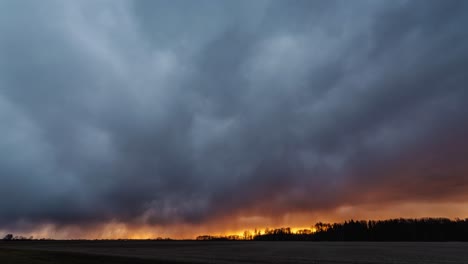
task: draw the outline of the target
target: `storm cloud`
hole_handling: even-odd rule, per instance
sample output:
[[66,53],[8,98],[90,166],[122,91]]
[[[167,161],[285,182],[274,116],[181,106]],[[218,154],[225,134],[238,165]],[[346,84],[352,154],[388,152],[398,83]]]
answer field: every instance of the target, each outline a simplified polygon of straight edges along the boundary
[[0,225],[9,228],[22,224],[89,225],[114,221],[164,226],[175,223],[200,225],[230,215],[274,217],[291,213],[333,209],[344,205],[377,204],[425,201],[460,201],[468,190],[468,33],[468,1],[225,1],[46,1],[0,1]]

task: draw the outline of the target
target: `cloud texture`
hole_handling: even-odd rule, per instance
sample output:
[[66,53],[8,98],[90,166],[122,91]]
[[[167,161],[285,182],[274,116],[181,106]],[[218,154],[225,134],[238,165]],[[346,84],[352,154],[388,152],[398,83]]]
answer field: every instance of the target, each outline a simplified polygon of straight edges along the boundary
[[468,188],[468,33],[468,1],[255,1],[46,1],[0,1],[0,225],[6,228],[47,223],[57,225],[90,225],[116,221],[126,223],[163,226],[174,223],[199,225],[231,215],[273,217],[298,212],[311,212],[349,206],[423,201],[432,202],[465,201]]

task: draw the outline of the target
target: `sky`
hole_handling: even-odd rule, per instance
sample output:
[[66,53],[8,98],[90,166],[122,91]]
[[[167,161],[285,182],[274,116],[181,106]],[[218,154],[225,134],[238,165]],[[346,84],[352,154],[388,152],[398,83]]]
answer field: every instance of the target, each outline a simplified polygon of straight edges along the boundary
[[365,1],[325,0],[268,1],[188,0],[101,0],[57,1],[0,0],[0,231],[55,238],[192,237],[197,234],[222,234],[246,229],[283,226],[310,227],[317,221],[343,221],[347,219],[377,219],[399,217],[468,217],[468,32],[468,0]]

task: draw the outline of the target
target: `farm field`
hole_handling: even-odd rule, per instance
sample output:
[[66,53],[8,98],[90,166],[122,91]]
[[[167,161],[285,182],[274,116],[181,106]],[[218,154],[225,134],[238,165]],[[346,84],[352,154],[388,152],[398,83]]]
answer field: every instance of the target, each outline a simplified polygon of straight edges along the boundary
[[138,264],[155,263],[322,263],[326,264],[349,263],[377,264],[414,263],[422,263],[426,264],[437,263],[464,264],[468,263],[468,243],[444,242],[324,242],[268,242],[246,241],[223,241],[219,242],[211,241],[16,241],[12,242],[0,242],[0,264],[20,264],[24,263],[33,264],[68,263],[74,264],[89,263],[134,263]]

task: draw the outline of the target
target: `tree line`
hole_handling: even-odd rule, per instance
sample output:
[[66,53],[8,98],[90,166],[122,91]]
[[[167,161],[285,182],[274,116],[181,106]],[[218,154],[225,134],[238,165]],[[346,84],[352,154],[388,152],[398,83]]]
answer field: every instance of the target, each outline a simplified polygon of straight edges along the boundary
[[251,236],[244,232],[244,236],[199,236],[196,240],[244,240],[267,241],[468,241],[468,219],[457,219],[453,220],[445,218],[435,218],[405,219],[401,218],[399,219],[359,221],[352,220],[341,223],[324,223],[320,222],[315,224],[312,229],[305,229],[294,232],[289,228],[267,229],[263,233],[255,231]]
[[12,234],[8,234],[4,236],[3,240],[6,241],[10,241],[14,240],[21,241],[30,240],[34,240],[33,236],[28,237],[22,236],[15,236]]
[[[246,231],[241,235],[217,236],[208,235],[198,236],[196,240],[215,241],[250,240],[259,241],[468,241],[468,218],[464,219],[432,218],[408,219],[401,218],[399,219],[359,221],[351,220],[340,223],[317,223],[310,229],[304,229],[294,232],[289,228],[266,229],[262,232],[258,230],[252,231]],[[8,234],[2,239],[6,241],[20,240],[51,240],[49,239],[35,239],[31,237],[16,236]],[[162,238],[158,238],[157,240],[162,240]]]

